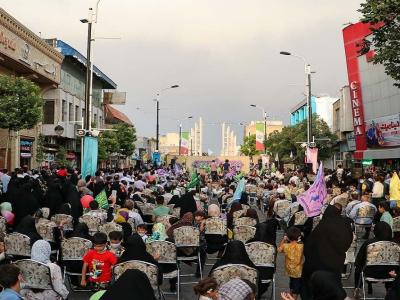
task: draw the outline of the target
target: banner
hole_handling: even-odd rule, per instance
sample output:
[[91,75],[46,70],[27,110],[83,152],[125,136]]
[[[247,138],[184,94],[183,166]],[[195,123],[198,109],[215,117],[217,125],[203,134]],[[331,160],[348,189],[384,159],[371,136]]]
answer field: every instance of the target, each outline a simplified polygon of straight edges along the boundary
[[189,153],[189,132],[181,132],[181,143],[180,154],[183,155],[188,155]]
[[400,146],[400,113],[395,115],[387,116],[367,121],[366,133],[367,145],[369,147],[385,147]]
[[317,172],[318,164],[318,148],[310,148],[308,147],[306,151],[306,163],[311,163],[312,165],[313,172],[315,173]]
[[256,123],[256,150],[259,151],[263,151],[264,149],[264,136],[265,124],[263,123]]
[[298,196],[297,200],[304,209],[304,211],[307,217],[313,217],[318,215],[321,213],[321,209],[325,200],[327,196],[327,191],[324,176],[323,166],[321,162],[317,176],[314,182],[308,190],[302,194]]
[[85,136],[84,138],[83,136],[84,142],[83,160],[82,177],[84,178],[88,175],[94,176],[97,169],[98,151],[98,142],[97,138]]

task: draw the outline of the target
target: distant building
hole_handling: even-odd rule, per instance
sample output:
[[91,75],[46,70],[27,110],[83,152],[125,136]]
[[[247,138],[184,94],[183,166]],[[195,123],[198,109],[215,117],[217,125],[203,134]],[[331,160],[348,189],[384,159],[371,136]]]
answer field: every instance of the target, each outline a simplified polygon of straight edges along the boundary
[[202,156],[203,152],[203,122],[201,116],[197,122],[195,122],[194,128],[190,128],[189,149],[189,154],[195,156]]
[[[337,98],[333,98],[328,96],[312,96],[311,99],[312,114],[316,113],[320,118],[326,122],[331,130],[333,125],[332,114],[332,110],[333,110],[332,106],[335,101],[337,101]],[[305,98],[295,106],[291,110],[290,124],[293,126],[300,123],[304,120],[308,118],[308,114],[307,99]]]
[[238,154],[239,148],[237,144],[237,137],[235,133],[231,130],[230,126],[226,126],[226,124],[222,122],[222,143],[221,156],[235,156]]
[[[266,128],[267,138],[272,132],[276,131],[281,132],[284,126],[282,121],[267,121],[266,124],[267,125]],[[256,125],[257,123],[261,123],[264,124],[264,123],[263,119],[262,121],[252,121],[244,127],[244,135],[247,136],[252,135],[256,135]]]
[[179,135],[176,131],[172,133],[167,133],[164,135],[160,135],[159,140],[159,152],[163,155],[169,154],[172,155],[178,155],[179,153]]

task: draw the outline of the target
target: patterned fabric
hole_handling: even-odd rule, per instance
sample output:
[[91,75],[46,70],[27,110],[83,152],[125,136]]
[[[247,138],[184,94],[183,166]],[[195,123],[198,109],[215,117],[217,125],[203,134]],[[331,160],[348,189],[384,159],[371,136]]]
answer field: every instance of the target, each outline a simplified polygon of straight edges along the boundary
[[199,246],[199,240],[200,234],[199,230],[191,226],[181,226],[183,227],[176,228],[173,232],[176,247],[191,246]]
[[73,237],[74,238],[64,239],[61,241],[62,257],[63,260],[81,260],[84,255],[92,246],[92,242],[83,238]]
[[274,210],[275,214],[279,217],[283,217],[290,206],[290,202],[286,200],[283,200],[275,202]]
[[227,233],[226,221],[218,217],[213,217],[205,220],[205,234],[211,234],[226,235]]
[[276,250],[274,246],[270,244],[262,242],[253,242],[251,243],[245,244],[246,251],[248,254],[251,260],[256,266],[265,267],[274,267],[275,265]]
[[308,219],[304,211],[299,211],[294,214],[294,225],[297,226],[303,226],[307,220]]
[[175,216],[171,215],[165,215],[163,216],[159,216],[156,218],[156,222],[159,223],[163,224],[164,226],[169,228],[171,225],[169,221],[170,218]]
[[6,232],[6,224],[7,222],[5,218],[0,216],[0,233],[1,233],[5,234]]
[[108,238],[109,233],[113,231],[117,231],[122,232],[122,226],[113,222],[110,222],[99,226],[99,231],[105,233],[107,236]]
[[58,226],[63,221],[65,222],[64,227],[63,225],[64,230],[73,230],[73,217],[69,215],[63,214],[56,214],[52,216],[51,221],[55,222]]
[[176,247],[173,243],[165,241],[154,241],[146,244],[146,248],[147,252],[154,256],[154,255],[159,253],[160,257],[158,261],[160,263],[176,263],[177,254],[176,253]]
[[46,264],[50,262],[51,248],[50,244],[47,241],[43,240],[37,240],[33,245],[31,251],[31,259],[37,262],[41,263]]
[[250,207],[250,206],[245,204],[242,204],[242,208],[244,211],[245,213]]
[[321,220],[321,216],[317,216],[313,218],[313,224],[312,229],[314,230],[317,225],[318,225]]
[[235,226],[233,230],[234,238],[236,240],[243,241],[241,242],[245,243],[249,240],[254,237],[256,230],[256,228],[251,226]]
[[127,223],[131,226],[132,230],[132,233],[136,233],[136,228],[135,219],[133,218],[128,218]]
[[373,218],[375,214],[376,211],[371,207],[373,206],[363,206],[358,209],[357,218]]
[[245,265],[237,264],[229,264],[217,268],[213,270],[211,275],[217,282],[219,286],[229,281],[234,278],[246,279],[253,283],[257,286],[257,279],[258,275],[257,270],[252,268]]
[[98,229],[101,222],[100,219],[86,215],[84,215],[78,219],[80,223],[85,223],[88,227],[91,234],[98,232]]
[[151,203],[147,203],[141,207],[140,208],[144,216],[145,215],[153,215],[153,210],[155,207],[155,205]]
[[224,284],[218,289],[219,299],[220,300],[244,299],[247,299],[247,296],[252,293],[252,290],[248,284],[247,284],[242,280],[238,278],[235,278]]
[[55,242],[54,235],[54,228],[58,227],[57,226],[57,224],[53,222],[49,221],[50,222],[42,223],[38,224],[36,227],[39,234],[44,240],[51,242]]
[[254,226],[258,223],[257,222],[255,219],[248,217],[239,217],[241,218],[234,219],[234,225],[237,226]]
[[380,265],[399,265],[400,261],[400,246],[393,242],[383,241],[379,241],[381,242],[376,242],[371,244],[367,246],[367,255],[366,264],[367,266]]
[[400,232],[400,216],[398,217],[393,218],[393,224],[392,231],[395,232]]
[[154,265],[146,262],[133,260],[131,260],[121,263],[120,263],[114,266],[113,271],[114,276],[114,280],[118,280],[118,279],[126,270],[131,269],[136,269],[141,271],[145,273],[149,279],[150,283],[153,287],[153,288],[158,286],[158,276],[157,278],[158,272],[158,268]]
[[243,210],[239,210],[235,212],[233,212],[233,216],[232,214],[234,220],[240,217],[245,214],[245,210],[241,209]]
[[14,255],[30,257],[31,256],[31,252],[30,239],[28,236],[18,233],[11,233],[13,234],[6,235],[4,239],[5,246],[7,255]]
[[46,265],[29,259],[20,260],[14,263],[19,267],[22,273],[24,280],[22,284],[23,289],[24,288],[47,289],[52,289],[50,272],[50,268]]

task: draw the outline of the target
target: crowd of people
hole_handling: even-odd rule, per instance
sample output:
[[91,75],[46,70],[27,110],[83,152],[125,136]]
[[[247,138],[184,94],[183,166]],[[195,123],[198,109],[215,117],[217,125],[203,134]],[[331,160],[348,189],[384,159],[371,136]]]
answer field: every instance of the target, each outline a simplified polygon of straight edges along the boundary
[[[400,299],[399,264],[390,266],[366,266],[368,246],[376,242],[385,241],[400,243],[399,231],[393,231],[400,213],[400,182],[396,171],[386,172],[375,169],[367,170],[361,178],[355,180],[350,171],[338,166],[336,170],[326,170],[325,180],[327,195],[319,216],[308,217],[296,198],[309,190],[312,180],[301,170],[272,170],[256,165],[247,175],[233,169],[238,176],[229,176],[229,161],[224,162],[221,173],[213,160],[209,172],[189,174],[174,166],[161,168],[149,166],[126,170],[100,170],[83,178],[79,170],[65,167],[54,170],[31,171],[22,167],[11,172],[4,170],[0,173],[1,191],[0,211],[5,225],[0,235],[0,284],[4,290],[0,293],[0,300],[33,299],[67,299],[73,288],[86,288],[97,292],[89,299],[118,299],[129,295],[130,299],[155,299],[153,288],[145,274],[135,269],[125,271],[116,281],[113,275],[113,267],[121,263],[136,260],[155,265],[158,270],[157,285],[163,284],[163,275],[175,271],[177,266],[160,262],[160,253],[150,253],[148,245],[155,241],[175,242],[175,233],[185,226],[195,227],[200,232],[198,247],[178,248],[178,255],[190,257],[194,255],[200,256],[194,275],[200,279],[193,289],[200,299],[226,300],[259,299],[273,288],[271,280],[276,272],[276,266],[268,267],[257,265],[246,250],[246,243],[259,242],[272,246],[277,254],[284,257],[284,270],[288,280],[289,292],[280,294],[281,299],[344,300],[347,296],[342,284],[342,276],[350,269],[345,263],[347,253],[355,241],[361,243],[354,260],[354,297],[359,298],[363,275],[386,280],[386,300]],[[26,257],[7,254],[7,236],[18,233],[29,237],[31,249],[30,259],[47,266],[50,272],[52,289],[42,290],[24,286],[23,272],[14,262]],[[212,276],[217,268],[232,264],[239,264],[257,270],[257,282],[235,276],[222,283]],[[81,238],[91,242],[92,246],[79,261],[63,261],[62,240]],[[234,238],[235,227],[240,217],[255,228],[255,235],[245,241]],[[207,221],[213,218],[224,221],[226,232],[218,236],[206,234]],[[99,224],[116,224],[120,229],[105,233],[91,228],[85,218],[97,219]],[[207,257],[214,254],[218,256],[208,275],[203,272]],[[39,227],[54,225],[51,239],[42,237]],[[169,278],[169,292],[177,292],[177,278]],[[72,276],[67,285],[62,269],[81,275]],[[71,217],[71,225],[64,219],[57,222],[52,216],[66,215]],[[368,283],[368,292],[373,293],[373,286]],[[302,212],[303,217],[299,223],[298,217]]]

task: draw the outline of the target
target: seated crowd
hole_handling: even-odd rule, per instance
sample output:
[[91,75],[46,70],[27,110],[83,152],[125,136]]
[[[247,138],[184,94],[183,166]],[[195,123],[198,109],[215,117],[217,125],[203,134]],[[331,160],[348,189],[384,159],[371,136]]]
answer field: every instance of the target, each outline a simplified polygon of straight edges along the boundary
[[[281,254],[285,262],[283,268],[288,279],[289,292],[278,295],[283,299],[343,300],[348,296],[341,281],[354,273],[354,297],[374,292],[372,282],[385,282],[387,300],[400,299],[400,245],[400,213],[395,188],[389,183],[398,173],[384,174],[375,171],[358,182],[342,169],[327,173],[325,180],[328,192],[320,213],[309,218],[297,198],[311,187],[312,182],[301,171],[269,172],[259,169],[242,178],[230,177],[225,173],[202,174],[194,177],[182,172],[176,173],[166,168],[157,170],[150,168],[126,171],[99,171],[82,179],[78,170],[63,168],[54,171],[46,170],[33,174],[22,168],[10,173],[5,170],[0,175],[2,184],[0,230],[0,300],[33,299],[68,299],[75,290],[92,291],[91,299],[119,299],[128,295],[130,299],[158,299],[165,293],[179,294],[184,283],[181,277],[192,266],[197,282],[192,288],[199,299],[247,300],[276,295],[276,257]],[[204,269],[212,256],[217,259],[207,274]]]

